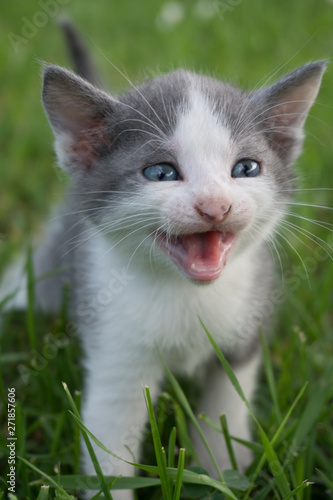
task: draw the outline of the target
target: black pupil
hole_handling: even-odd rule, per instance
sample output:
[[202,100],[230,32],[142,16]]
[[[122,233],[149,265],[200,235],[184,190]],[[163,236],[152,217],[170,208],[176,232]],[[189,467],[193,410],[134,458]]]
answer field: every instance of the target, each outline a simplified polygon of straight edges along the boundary
[[166,174],[164,170],[161,168],[158,173],[158,176],[159,180],[163,180],[163,178],[164,178]]

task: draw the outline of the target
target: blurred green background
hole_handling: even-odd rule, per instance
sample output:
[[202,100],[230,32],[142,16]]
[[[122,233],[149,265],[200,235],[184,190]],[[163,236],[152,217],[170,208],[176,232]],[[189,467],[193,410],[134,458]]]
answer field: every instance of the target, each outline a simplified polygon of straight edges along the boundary
[[[186,0],[182,1],[80,0],[1,0],[0,13],[0,273],[19,249],[24,248],[30,237],[38,233],[49,216],[49,209],[60,199],[66,185],[65,178],[56,167],[52,134],[41,105],[41,60],[69,67],[63,36],[57,24],[57,15],[64,14],[70,16],[85,37],[110,93],[118,93],[129,87],[128,83],[115,66],[135,82],[181,67],[225,79],[248,89],[271,82],[307,62],[322,59],[330,60],[333,49],[333,0]],[[325,223],[297,218],[289,219],[303,229],[292,236],[287,229],[284,234],[295,248],[296,252],[281,238],[279,249],[283,263],[285,277],[302,286],[284,286],[282,303],[275,312],[271,352],[273,363],[278,374],[277,391],[281,409],[287,409],[306,380],[310,382],[309,409],[317,424],[310,443],[308,456],[304,453],[296,464],[297,480],[311,479],[317,466],[332,478],[333,420],[330,373],[333,359],[333,262],[329,258],[333,252],[327,245],[333,246],[333,170],[332,166],[333,104],[333,69],[329,63],[318,99],[306,124],[307,135],[303,154],[297,163],[295,170],[305,191],[297,192],[301,206],[292,208],[302,217]],[[7,380],[20,388],[20,400],[30,427],[27,436],[27,453],[49,453],[49,442],[55,443],[58,437],[53,435],[54,422],[58,422],[61,409],[66,406],[59,380],[70,380],[66,366],[72,367],[75,388],[79,387],[76,365],[72,362],[64,363],[60,354],[41,377],[35,377],[30,387],[23,387],[18,375],[15,359],[32,360],[24,320],[18,318],[18,326],[12,325],[2,337],[2,351],[14,352],[12,366],[4,365]],[[269,392],[265,381],[260,386],[257,398],[261,416],[270,432],[275,429]],[[72,435],[72,426],[68,424],[68,437],[59,448],[59,459],[51,454],[41,461],[43,469],[52,470],[53,464],[65,458]],[[323,379],[327,384],[327,397],[322,406],[312,403],[311,394],[319,393]],[[35,431],[36,414],[40,418],[43,440],[42,444]],[[301,411],[294,428],[304,429]],[[36,323],[42,332],[49,330],[39,318]],[[326,246],[327,253],[318,258],[319,245]],[[51,331],[61,332],[55,319]],[[307,280],[300,257],[309,271]],[[307,464],[303,472],[303,457]],[[72,455],[66,461],[72,463]]]
[[[333,0],[281,0],[277,1],[257,0],[189,0],[170,2],[159,0],[151,1],[111,0],[53,0],[15,1],[1,3],[0,79],[1,83],[0,111],[0,270],[27,239],[27,235],[36,232],[47,215],[48,209],[61,193],[66,182],[55,166],[51,132],[43,112],[40,100],[41,80],[40,60],[69,66],[62,35],[57,24],[57,15],[68,14],[88,39],[98,66],[110,91],[116,93],[128,88],[128,84],[121,74],[108,62],[107,58],[134,82],[180,67],[214,75],[248,88],[265,82],[267,76],[277,72],[272,81],[286,72],[309,61],[330,58],[333,48]],[[304,154],[299,162],[304,187],[333,187],[332,139],[333,72],[329,66],[319,98],[306,127],[309,132]],[[318,191],[305,196],[305,201],[317,204],[332,205],[330,192]],[[329,220],[328,211],[319,214],[308,211],[312,218]]]

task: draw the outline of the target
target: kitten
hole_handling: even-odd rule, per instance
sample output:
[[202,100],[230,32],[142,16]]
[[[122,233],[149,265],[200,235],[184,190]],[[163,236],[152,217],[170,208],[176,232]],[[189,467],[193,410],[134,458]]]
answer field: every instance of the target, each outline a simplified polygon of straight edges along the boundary
[[[217,421],[222,412],[226,413],[231,434],[249,440],[246,410],[218,363],[198,318],[202,320],[230,361],[247,397],[251,397],[260,360],[257,328],[266,326],[272,308],[273,268],[267,246],[284,211],[293,183],[292,165],[301,151],[304,121],[318,91],[325,63],[315,62],[306,65],[270,86],[248,93],[215,79],[180,70],[132,88],[124,95],[116,98],[69,71],[55,66],[47,66],[44,73],[43,104],[55,136],[55,148],[60,166],[72,176],[72,189],[63,214],[36,255],[38,274],[60,265],[63,271],[37,284],[37,295],[43,308],[55,310],[60,303],[64,279],[70,279],[72,290],[72,314],[80,332],[85,355],[83,361],[86,372],[83,412],[84,423],[110,450],[131,461],[127,445],[139,461],[140,444],[147,416],[142,386],[147,384],[155,400],[164,375],[157,349],[174,372],[200,378],[205,388],[198,409]],[[104,474],[109,475],[132,475],[132,467],[95,448]],[[222,470],[230,467],[222,436],[205,425],[204,431]],[[214,468],[198,436],[193,433],[196,450],[203,466],[214,476]],[[237,462],[244,471],[251,459],[248,448],[235,444]],[[95,474],[89,455],[84,450],[84,473]],[[113,499],[133,499],[131,491],[114,491]]]

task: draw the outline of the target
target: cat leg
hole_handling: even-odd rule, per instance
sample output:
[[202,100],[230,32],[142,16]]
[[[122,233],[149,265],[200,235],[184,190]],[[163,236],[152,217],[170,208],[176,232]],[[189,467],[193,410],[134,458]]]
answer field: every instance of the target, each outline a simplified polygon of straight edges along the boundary
[[[134,458],[139,462],[142,439],[148,416],[143,390],[144,385],[148,385],[153,399],[158,396],[159,383],[161,382],[163,373],[160,364],[156,362],[158,357],[155,353],[128,345],[127,348],[116,346],[113,352],[99,352],[94,361],[94,368],[91,358],[89,361],[90,369],[88,373],[83,410],[83,420],[88,429],[110,450],[118,456],[132,463]],[[133,476],[134,468],[130,465],[108,454],[93,444],[94,450],[104,475],[120,476]],[[85,445],[83,445],[83,465],[84,473],[88,475],[97,475],[94,468]],[[114,500],[133,500],[132,490],[112,490],[112,496]],[[92,484],[81,485],[90,490],[85,493],[85,499],[94,495],[91,489],[96,489],[96,481],[92,480]]]
[[[229,433],[234,436],[246,440],[250,440],[249,421],[249,415],[245,405],[232,385],[220,364],[217,361],[212,364],[208,373],[202,397],[198,406],[198,411],[205,413],[220,426],[220,421],[219,417],[223,413],[226,415]],[[248,361],[238,365],[233,368],[235,374],[241,386],[247,400],[250,400],[256,385],[257,373],[261,358],[259,351],[251,357]],[[200,424],[213,453],[221,470],[231,469],[231,464],[223,435],[204,423]],[[217,473],[205,447],[197,432],[193,430],[194,445],[200,461],[203,467],[208,470],[213,477],[217,477]],[[253,455],[249,449],[236,442],[232,442],[238,467],[240,471],[244,471],[250,463]]]

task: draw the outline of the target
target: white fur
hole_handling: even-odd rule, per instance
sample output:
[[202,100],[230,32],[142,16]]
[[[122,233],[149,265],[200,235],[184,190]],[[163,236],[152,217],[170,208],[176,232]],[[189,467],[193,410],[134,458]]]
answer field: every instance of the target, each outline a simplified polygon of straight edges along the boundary
[[[80,326],[87,355],[85,362],[87,373],[86,392],[83,418],[88,428],[111,450],[131,461],[131,457],[124,447],[128,444],[138,460],[142,433],[147,416],[142,387],[148,385],[155,400],[164,374],[157,351],[157,345],[170,369],[192,376],[212,356],[213,351],[200,323],[201,318],[223,350],[230,350],[238,342],[241,349],[242,339],[235,331],[235,318],[238,318],[239,330],[251,320],[254,311],[245,305],[250,303],[251,261],[251,251],[226,268],[221,278],[209,286],[200,287],[184,280],[155,280],[153,275],[148,276],[142,271],[129,269],[127,278],[123,275],[127,262],[119,253],[113,252],[102,259],[92,259],[89,275],[94,285],[90,305],[98,303],[98,292],[104,290],[105,303],[109,298],[110,304],[99,303],[98,319]],[[206,411],[211,417],[216,417],[222,412],[231,413],[231,429],[236,434],[248,439],[245,407],[237,398],[224,375],[217,370],[215,374],[222,382],[210,382],[205,390],[206,398],[198,410]],[[128,466],[96,449],[105,473],[111,475],[132,474]],[[245,392],[250,396],[254,386],[255,372],[251,364],[248,371],[246,367],[241,368],[242,379],[246,384]],[[101,237],[93,243],[95,254],[104,255],[108,240]],[[239,457],[240,463],[244,465],[248,459],[248,453],[240,446]],[[199,454],[203,464],[212,472],[212,465],[208,456]],[[221,448],[218,454],[222,466],[227,468],[228,460]],[[131,494],[115,493],[114,498],[131,498]],[[115,269],[123,277],[122,281],[113,281]],[[94,473],[87,457],[85,471]],[[108,295],[105,291],[110,290],[110,282],[116,292]],[[87,315],[87,303],[82,308]],[[223,392],[224,386],[228,387],[227,392]],[[195,439],[201,453],[202,448]],[[234,411],[238,416],[235,420]]]
[[[88,241],[90,260],[86,266],[89,297],[85,289],[84,299],[77,309],[86,355],[87,382],[83,417],[86,425],[110,450],[132,461],[125,445],[129,446],[138,461],[142,433],[147,416],[142,387],[148,385],[155,400],[164,374],[157,351],[157,345],[169,367],[174,371],[194,376],[213,355],[213,350],[200,323],[200,317],[224,352],[231,352],[246,343],[244,332],[253,320],[252,294],[255,269],[252,264],[258,250],[255,244],[245,250],[241,242],[218,280],[208,286],[199,286],[182,277],[172,263],[166,267],[160,266],[159,259],[166,259],[157,248],[148,268],[142,265],[142,257],[152,248],[150,239],[138,249],[135,235],[119,244],[109,236],[99,235]],[[219,124],[205,100],[198,92],[194,90],[191,101],[191,108],[180,117],[172,140],[176,145],[184,182],[178,185],[174,183],[147,184],[146,198],[153,199],[149,191],[155,190],[156,213],[180,230],[203,230],[203,224],[194,209],[196,201],[207,198],[221,200],[227,198],[234,208],[232,226],[242,230],[254,224],[260,206],[271,203],[272,195],[269,180],[252,179],[253,188],[241,186],[229,177],[236,153],[227,129]],[[246,408],[219,367],[210,372],[209,379],[199,410],[205,411],[216,420],[221,412],[228,414],[231,432],[248,440]],[[131,467],[96,449],[105,474],[132,474]],[[244,392],[250,397],[254,386],[258,356],[236,371],[245,387]],[[209,439],[223,468],[229,467],[227,454],[216,433],[208,431]],[[212,463],[196,436],[195,442],[204,466],[214,473]],[[249,453],[244,447],[235,446],[240,466],[244,468],[249,460]],[[132,499],[131,492],[114,492],[114,499]],[[85,472],[94,472],[87,455]],[[122,282],[115,282],[115,271],[123,276]],[[203,120],[205,124],[201,131],[195,124]],[[260,322],[260,305],[257,311],[256,322]],[[261,192],[253,185],[260,182]],[[143,238],[139,232],[138,243]]]

